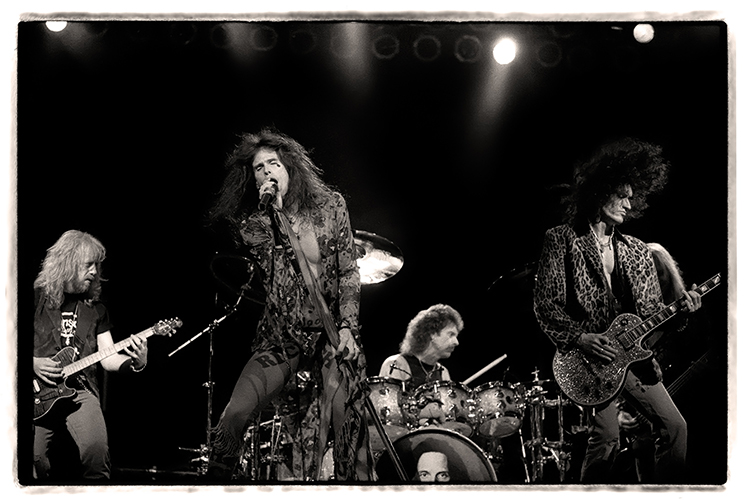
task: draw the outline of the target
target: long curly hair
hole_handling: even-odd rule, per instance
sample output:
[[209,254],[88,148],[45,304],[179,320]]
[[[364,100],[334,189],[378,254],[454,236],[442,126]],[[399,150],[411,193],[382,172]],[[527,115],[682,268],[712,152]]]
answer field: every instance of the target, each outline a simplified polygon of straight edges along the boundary
[[42,263],[40,272],[34,282],[34,287],[42,290],[48,298],[47,307],[57,310],[63,303],[66,284],[70,283],[77,279],[86,259],[90,258],[96,263],[97,273],[85,295],[88,302],[99,300],[101,293],[101,282],[105,280],[101,276],[101,265],[106,256],[106,249],[99,240],[87,233],[76,230],[68,230],[48,250]]
[[569,194],[563,201],[566,206],[565,220],[572,225],[599,221],[600,210],[620,186],[628,185],[632,188],[631,209],[627,212],[626,221],[640,217],[648,206],[647,200],[649,196],[662,190],[667,183],[669,164],[662,156],[662,151],[659,146],[630,137],[626,137],[607,142],[595,151],[591,157],[575,166],[574,181]]
[[672,303],[684,295],[686,289],[682,271],[672,256],[661,244],[655,243],[647,243],[648,247],[656,268],[662,294],[666,303]]
[[417,355],[423,353],[429,345],[433,335],[438,333],[450,324],[454,324],[459,332],[465,327],[461,316],[455,309],[450,306],[442,304],[436,304],[425,310],[420,311],[408,324],[406,334],[400,345],[400,354],[406,354]]
[[240,221],[255,210],[259,201],[259,194],[255,186],[255,179],[251,162],[262,147],[276,151],[281,162],[286,168],[289,175],[289,186],[284,198],[284,209],[287,213],[309,216],[333,197],[334,190],[322,180],[322,170],[312,161],[310,153],[297,141],[273,128],[267,127],[256,133],[244,133],[239,136],[239,142],[225,163],[226,175],[215,201],[208,214],[209,224],[228,223],[235,232]]

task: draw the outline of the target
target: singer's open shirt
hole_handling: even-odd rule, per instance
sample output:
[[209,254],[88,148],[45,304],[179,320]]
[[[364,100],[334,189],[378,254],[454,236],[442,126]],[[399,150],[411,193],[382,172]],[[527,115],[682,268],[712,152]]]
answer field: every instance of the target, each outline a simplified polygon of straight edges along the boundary
[[[297,342],[306,354],[311,355],[320,332],[311,336],[305,332],[305,317],[301,308],[310,303],[304,281],[296,269],[294,253],[286,235],[282,232],[276,241],[268,213],[255,212],[242,222],[240,233],[252,256],[261,270],[263,284],[267,296],[265,310],[259,326],[253,348],[259,348],[284,345],[290,341]],[[360,279],[349,216],[345,200],[340,194],[336,194],[313,215],[313,227],[321,255],[320,287],[338,328],[349,327],[359,342],[359,319]]]

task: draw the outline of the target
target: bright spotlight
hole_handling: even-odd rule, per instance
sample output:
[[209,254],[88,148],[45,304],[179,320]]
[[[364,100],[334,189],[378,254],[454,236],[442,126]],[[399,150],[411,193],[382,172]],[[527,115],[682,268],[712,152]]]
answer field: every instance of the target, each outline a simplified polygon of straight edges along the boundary
[[50,31],[55,32],[59,32],[65,29],[67,22],[65,21],[47,21],[46,26]]
[[493,56],[497,63],[502,64],[508,64],[514,60],[516,53],[516,46],[514,42],[510,39],[503,39],[495,45],[493,52]]
[[649,24],[639,24],[634,27],[633,33],[634,37],[638,42],[643,43],[649,43],[654,37],[654,28]]

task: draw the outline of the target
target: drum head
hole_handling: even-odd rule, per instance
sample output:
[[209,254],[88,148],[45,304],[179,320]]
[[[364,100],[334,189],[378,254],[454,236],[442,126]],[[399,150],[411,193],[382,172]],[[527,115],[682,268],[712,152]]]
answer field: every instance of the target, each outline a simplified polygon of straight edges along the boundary
[[423,384],[416,388],[415,393],[417,395],[442,389],[452,389],[462,391],[469,395],[472,391],[468,386],[460,382],[442,380],[429,382]]
[[[449,430],[438,428],[425,428],[412,431],[393,442],[394,447],[408,478],[408,482],[419,482],[416,468],[418,460],[422,453],[429,451],[436,451],[446,455],[451,479],[450,483],[497,483],[497,476],[491,463],[478,446],[470,440],[462,435]],[[376,464],[376,470],[379,483],[398,484],[402,483],[388,453],[383,453]]]
[[[380,435],[375,425],[368,425],[371,447],[374,452],[379,452],[386,449],[386,445]],[[383,429],[390,440],[393,441],[409,432],[409,428],[392,425],[383,425]]]
[[404,381],[399,379],[387,377],[376,376],[366,377],[366,383],[371,386],[376,385],[392,385],[398,388],[403,389]]

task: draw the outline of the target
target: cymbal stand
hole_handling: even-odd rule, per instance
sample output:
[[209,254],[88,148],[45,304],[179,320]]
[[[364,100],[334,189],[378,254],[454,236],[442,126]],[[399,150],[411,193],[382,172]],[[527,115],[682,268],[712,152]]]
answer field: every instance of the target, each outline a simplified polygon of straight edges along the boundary
[[[524,451],[528,448],[530,455],[531,471],[527,470],[527,480],[534,483],[539,482],[543,479],[543,469],[546,462],[554,461],[560,475],[560,482],[564,481],[565,475],[569,467],[570,456],[564,449],[562,399],[558,394],[557,400],[547,400],[544,395],[548,392],[542,389],[538,376],[539,370],[534,370],[534,385],[525,395],[530,413],[530,439],[523,443],[524,458],[529,458]],[[546,407],[557,407],[558,411],[557,421],[559,436],[559,441],[549,441],[544,435],[544,419]]]
[[168,355],[170,357],[204,334],[209,333],[208,377],[207,381],[203,385],[207,390],[206,442],[197,449],[180,448],[181,450],[195,452],[199,453],[199,457],[192,461],[199,463],[198,470],[198,475],[206,475],[208,471],[210,453],[212,449],[211,444],[212,413],[214,386],[212,371],[213,358],[214,354],[213,337],[214,330],[225,320],[238,310],[237,309],[244,295],[240,294],[235,305],[231,307],[225,315],[213,321],[203,330],[188,340]]
[[[277,464],[283,461],[283,457],[279,454],[281,433],[281,417],[277,414],[272,419],[261,423],[259,415],[253,424],[249,426],[245,434],[245,444],[239,460],[239,467],[235,474],[235,479],[248,479],[254,481],[266,481],[277,477]],[[270,437],[267,442],[263,440],[262,432],[270,426]]]

